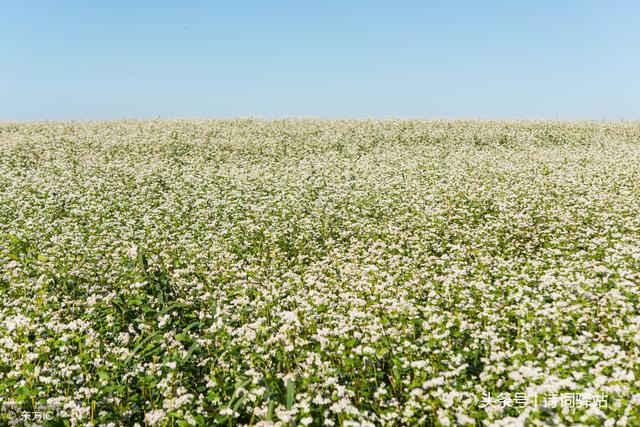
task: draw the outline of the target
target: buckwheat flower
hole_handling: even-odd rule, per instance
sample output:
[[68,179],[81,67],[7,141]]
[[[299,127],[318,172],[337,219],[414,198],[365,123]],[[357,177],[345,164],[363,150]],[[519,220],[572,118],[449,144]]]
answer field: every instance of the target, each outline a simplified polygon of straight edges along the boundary
[[189,425],[193,426],[197,425],[197,420],[190,414],[186,414],[185,416],[185,420]]
[[138,251],[138,247],[135,245],[131,245],[127,250],[127,256],[132,259],[135,259],[137,256]]
[[467,415],[462,413],[458,413],[457,415],[456,413],[456,420],[458,424],[463,425],[475,425],[475,419]]
[[443,377],[437,377],[432,379],[431,379],[424,382],[422,386],[424,389],[428,389],[444,384],[445,381]]
[[[227,406],[241,403],[227,415],[262,425],[284,425],[277,411],[291,423],[313,417],[311,424],[328,425],[338,418],[346,425],[459,425],[471,417],[485,418],[487,425],[537,425],[542,418],[559,426],[616,420],[636,426],[637,347],[640,342],[638,309],[639,210],[640,128],[637,123],[488,121],[350,121],[184,120],[65,124],[0,124],[0,234],[19,237],[0,240],[0,325],[0,365],[11,368],[0,373],[0,389],[17,396],[21,387],[36,387],[39,399],[74,403],[59,412],[78,425],[105,424],[114,419],[145,419],[144,409],[163,408],[168,423],[170,407],[187,424],[191,413],[210,425]],[[607,407],[582,407],[510,417],[503,407],[477,405],[488,390],[535,394],[588,392],[607,395]],[[155,391],[147,402],[131,405],[136,387],[155,378]],[[144,258],[139,258],[138,242],[145,242]],[[12,252],[21,262],[1,258]],[[94,400],[97,412],[85,412]]]
[[423,369],[428,366],[429,362],[424,360],[418,360],[420,361],[415,361],[411,362],[411,367],[415,369]]
[[160,409],[156,409],[150,411],[146,413],[144,419],[147,424],[152,426],[157,424],[163,421],[166,417],[166,413],[164,410]]
[[27,327],[31,324],[31,320],[27,317],[21,314],[17,314],[19,315],[9,316],[5,319],[3,323],[8,332],[11,332],[19,328]]
[[193,394],[188,393],[173,399],[168,399],[163,402],[163,408],[169,411],[173,411],[181,407],[190,401],[194,397]]
[[159,317],[158,320],[158,327],[160,328],[164,327],[171,317],[169,314],[165,314],[165,315]]
[[446,411],[440,409],[437,414],[438,416],[438,421],[442,426],[447,427],[451,425],[451,423]]
[[230,408],[229,407],[225,407],[220,411],[220,415],[225,416],[232,416],[234,415],[234,411]]

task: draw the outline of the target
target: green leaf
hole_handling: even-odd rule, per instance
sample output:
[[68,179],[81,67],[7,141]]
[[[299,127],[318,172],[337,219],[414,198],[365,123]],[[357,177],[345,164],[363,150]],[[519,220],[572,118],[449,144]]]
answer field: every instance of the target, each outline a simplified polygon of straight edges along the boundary
[[272,399],[269,403],[267,415],[267,417],[266,417],[268,421],[271,421],[273,417],[273,414],[276,404],[277,403],[273,400]]
[[138,266],[145,276],[148,276],[148,262],[145,254],[143,251],[139,251],[138,255],[137,256],[137,264]]
[[291,409],[294,403],[295,399],[295,392],[296,392],[295,388],[296,386],[295,381],[289,380],[287,384],[287,399],[286,406],[287,410]]

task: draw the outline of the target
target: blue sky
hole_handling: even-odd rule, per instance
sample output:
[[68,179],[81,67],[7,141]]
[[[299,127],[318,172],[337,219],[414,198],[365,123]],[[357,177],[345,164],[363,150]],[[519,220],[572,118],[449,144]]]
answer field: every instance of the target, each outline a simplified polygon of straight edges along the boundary
[[640,2],[636,1],[409,1],[260,1],[165,1],[0,1],[0,120],[97,119],[164,117],[427,117],[640,119]]

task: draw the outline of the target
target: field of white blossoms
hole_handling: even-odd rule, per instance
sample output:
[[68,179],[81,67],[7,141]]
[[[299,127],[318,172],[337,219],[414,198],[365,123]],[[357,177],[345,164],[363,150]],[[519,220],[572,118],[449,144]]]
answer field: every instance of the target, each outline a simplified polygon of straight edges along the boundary
[[70,425],[336,425],[533,425],[640,426],[640,122],[205,120],[0,124],[0,423]]

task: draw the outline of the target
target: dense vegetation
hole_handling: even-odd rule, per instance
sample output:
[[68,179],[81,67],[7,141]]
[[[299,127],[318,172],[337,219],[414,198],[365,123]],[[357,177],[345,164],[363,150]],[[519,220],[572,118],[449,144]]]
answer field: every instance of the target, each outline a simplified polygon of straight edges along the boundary
[[[640,425],[640,123],[580,122],[221,120],[0,124],[0,404],[5,422],[26,412],[49,411],[53,423],[80,425],[269,425],[523,425]],[[550,397],[569,394],[607,397],[595,405],[553,405]],[[504,397],[527,393],[527,405],[505,404]],[[497,398],[501,404],[488,404],[487,397]]]

